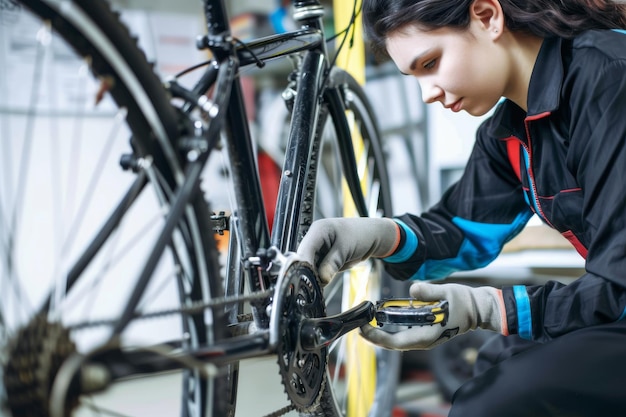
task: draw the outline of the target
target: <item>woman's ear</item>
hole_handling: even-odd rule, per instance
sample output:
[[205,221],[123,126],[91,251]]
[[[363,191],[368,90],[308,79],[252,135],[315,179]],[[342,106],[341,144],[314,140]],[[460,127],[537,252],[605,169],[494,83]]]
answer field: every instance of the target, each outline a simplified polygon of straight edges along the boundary
[[477,21],[482,29],[486,30],[496,38],[500,37],[505,27],[504,20],[504,14],[501,6],[498,0],[474,0],[470,7],[470,18]]

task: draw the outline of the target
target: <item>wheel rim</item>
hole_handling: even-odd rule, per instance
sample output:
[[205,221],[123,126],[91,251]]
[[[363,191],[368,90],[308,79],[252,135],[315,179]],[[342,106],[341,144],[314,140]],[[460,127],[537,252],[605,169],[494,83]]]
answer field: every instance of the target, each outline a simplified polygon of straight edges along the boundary
[[[4,297],[0,311],[4,343],[41,308],[48,296],[52,293],[48,320],[66,325],[117,317],[155,239],[164,223],[164,210],[171,191],[167,178],[173,176],[154,165],[145,171],[155,181],[143,190],[122,221],[82,275],[79,283],[67,297],[63,290],[67,273],[137,176],[120,168],[119,155],[130,153],[131,132],[126,123],[126,109],[117,107],[108,95],[95,107],[93,99],[106,89],[106,82],[92,78],[83,58],[76,57],[48,25],[32,19],[18,7],[14,24],[0,24],[1,38],[0,55],[7,68],[0,76],[0,130],[2,134],[2,167],[0,171],[0,239],[2,250],[0,289]],[[187,223],[178,229],[173,238],[174,244],[166,250],[143,300],[140,304],[140,313],[178,307],[180,303],[209,296],[196,286],[203,255],[190,248],[197,243],[198,228],[191,212]],[[133,323],[131,332],[123,337],[126,345],[158,344],[176,339],[185,346],[197,346],[207,339],[207,334],[200,334],[192,317],[178,315],[151,323]],[[210,399],[203,393],[202,380],[197,376],[186,378],[182,405],[190,415],[202,415]],[[109,338],[110,327],[71,332],[79,351],[87,352]],[[21,36],[24,42],[21,54],[3,39],[14,41]],[[13,94],[15,85],[28,94]],[[149,166],[151,159],[145,158],[140,162]],[[32,40],[24,35],[29,33],[37,34]],[[23,58],[32,58],[30,65],[23,62]],[[143,408],[133,415],[145,415]],[[177,405],[174,414],[181,411]]]

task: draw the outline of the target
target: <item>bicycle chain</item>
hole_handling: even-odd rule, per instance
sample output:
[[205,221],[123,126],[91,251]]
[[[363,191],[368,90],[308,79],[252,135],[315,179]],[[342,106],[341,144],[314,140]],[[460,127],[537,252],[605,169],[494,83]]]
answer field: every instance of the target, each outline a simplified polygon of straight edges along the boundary
[[289,405],[284,407],[262,417],[279,417],[286,414],[291,411],[295,410],[296,406],[292,404]]
[[[156,318],[185,313],[186,314],[193,314],[201,312],[208,308],[216,307],[224,305],[251,301],[268,298],[274,295],[274,289],[257,292],[246,295],[226,296],[212,299],[205,302],[195,302],[188,306],[163,310],[141,314],[137,314],[132,318],[135,320],[140,320]],[[109,326],[115,324],[117,320],[108,319],[71,324],[66,328],[71,331],[78,331],[90,328],[102,326]],[[264,416],[265,417],[279,417],[297,409],[293,403]]]
[[[134,319],[141,320],[183,313],[192,314],[200,312],[208,308],[215,307],[222,305],[251,301],[268,298],[274,294],[274,289],[252,293],[248,295],[240,296],[227,296],[216,298],[206,302],[195,302],[189,306],[158,311],[134,316]],[[110,325],[114,324],[116,320],[99,320],[95,321],[74,324],[67,327],[68,330],[81,330],[94,327]],[[263,417],[280,417],[296,409],[295,404],[290,404]],[[240,316],[245,317],[246,315]]]
[[[189,314],[193,314],[201,312],[208,308],[212,308],[229,304],[233,304],[269,298],[274,294],[274,290],[266,290],[245,295],[227,296],[215,298],[205,302],[194,302],[190,305],[177,308],[168,309],[147,313],[136,314],[133,319],[138,320],[149,319],[184,313]],[[118,320],[110,319],[99,320],[72,324],[66,327],[72,331],[101,326],[109,326],[115,324]]]

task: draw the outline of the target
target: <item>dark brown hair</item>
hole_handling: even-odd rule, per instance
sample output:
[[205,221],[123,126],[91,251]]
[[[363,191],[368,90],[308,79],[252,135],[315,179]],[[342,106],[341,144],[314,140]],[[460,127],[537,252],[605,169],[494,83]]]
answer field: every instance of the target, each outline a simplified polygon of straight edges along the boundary
[[[607,29],[626,28],[626,4],[615,0],[499,0],[505,16],[505,24],[509,30],[524,32],[542,37],[557,36],[567,38],[573,37],[583,31],[591,29]],[[388,34],[407,25],[414,24],[426,30],[430,30],[446,26],[463,29],[469,25],[469,8],[474,0],[363,0],[363,20],[367,36],[373,49],[377,54],[386,56],[385,44]]]

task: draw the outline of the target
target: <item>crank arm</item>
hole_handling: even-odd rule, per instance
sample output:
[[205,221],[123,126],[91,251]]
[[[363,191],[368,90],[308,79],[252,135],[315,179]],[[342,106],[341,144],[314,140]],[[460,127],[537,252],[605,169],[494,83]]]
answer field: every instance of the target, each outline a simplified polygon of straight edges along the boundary
[[354,308],[333,316],[317,318],[310,318],[302,320],[300,327],[300,341],[301,347],[305,350],[315,350],[330,345],[333,341],[347,333],[372,321],[376,313],[376,308],[372,302],[365,301]]

